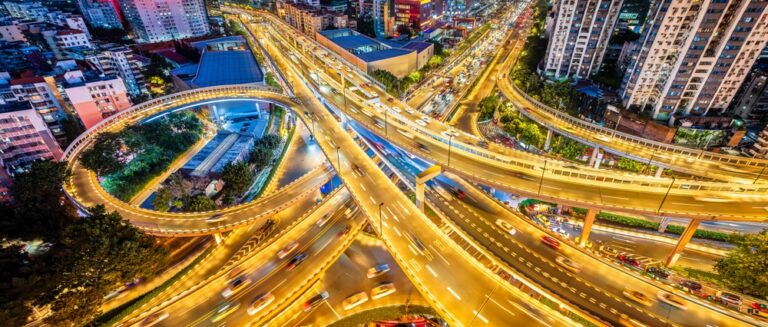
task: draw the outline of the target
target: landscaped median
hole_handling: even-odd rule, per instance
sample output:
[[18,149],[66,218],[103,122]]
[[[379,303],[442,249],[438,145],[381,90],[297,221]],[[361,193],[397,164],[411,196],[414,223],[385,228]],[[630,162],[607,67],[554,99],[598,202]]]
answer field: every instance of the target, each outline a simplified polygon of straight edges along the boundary
[[356,313],[343,318],[327,326],[330,327],[352,327],[364,325],[368,323],[385,320],[390,321],[394,321],[399,318],[405,316],[416,316],[439,317],[436,311],[430,307],[418,305],[399,305],[395,306],[389,306],[376,308]]

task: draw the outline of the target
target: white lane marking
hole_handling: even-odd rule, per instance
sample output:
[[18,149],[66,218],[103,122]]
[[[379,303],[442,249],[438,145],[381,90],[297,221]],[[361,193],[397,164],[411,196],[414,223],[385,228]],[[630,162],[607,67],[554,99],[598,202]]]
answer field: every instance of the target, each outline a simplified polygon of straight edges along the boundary
[[341,319],[342,318],[337,312],[328,302],[329,301],[324,301],[324,302],[331,310],[337,317],[337,319]]
[[284,283],[287,282],[287,279],[285,279],[283,280],[270,290],[269,293],[272,293],[279,287]]
[[671,202],[671,204],[675,204],[685,206],[691,206],[702,207],[705,205],[699,204],[684,203],[676,202]]
[[459,300],[461,300],[461,297],[453,290],[449,287],[447,287],[447,289],[453,296]]
[[397,202],[400,207],[404,210],[407,215],[410,215],[410,212],[408,210],[402,203],[398,202]]
[[553,186],[543,185],[541,186],[544,187],[553,189],[558,190],[562,190],[562,188]]
[[609,198],[613,198],[623,200],[629,200],[629,198],[625,197],[612,196],[606,195],[602,195],[602,197]]
[[431,245],[429,245],[434,251],[446,264],[450,266],[451,264],[446,258],[441,255],[437,249]]
[[388,207],[387,208],[388,212],[391,214],[395,221],[399,222],[399,220],[392,210]]
[[414,248],[412,245],[413,244],[408,244],[408,248],[415,254],[413,255],[417,255],[419,254]]
[[495,304],[500,308],[507,312],[510,316],[516,316],[516,314],[509,309],[503,306],[498,302],[492,298],[489,298],[489,300]]
[[426,265],[426,267],[431,273],[434,277],[438,277],[438,276],[434,270],[428,265]]
[[364,190],[362,191],[367,191],[367,190],[364,186],[363,184],[359,184],[359,186]]
[[488,324],[489,322],[489,320],[485,318],[485,317],[481,315],[475,310],[473,310],[473,314],[477,315],[477,317],[485,323]]
[[393,229],[398,235],[398,236],[402,237],[402,235],[399,230],[395,227],[393,227]]
[[376,203],[375,199],[371,196],[369,196],[369,198],[373,204],[377,204]]

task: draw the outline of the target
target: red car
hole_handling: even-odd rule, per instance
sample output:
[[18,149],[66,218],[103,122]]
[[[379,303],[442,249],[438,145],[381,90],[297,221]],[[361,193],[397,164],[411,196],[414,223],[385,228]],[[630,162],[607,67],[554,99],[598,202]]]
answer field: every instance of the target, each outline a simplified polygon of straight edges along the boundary
[[344,229],[341,231],[337,233],[337,237],[340,238],[347,234],[351,231],[351,227],[350,225],[346,225]]
[[544,244],[556,250],[558,250],[560,246],[560,242],[555,239],[549,236],[544,235],[541,239]]

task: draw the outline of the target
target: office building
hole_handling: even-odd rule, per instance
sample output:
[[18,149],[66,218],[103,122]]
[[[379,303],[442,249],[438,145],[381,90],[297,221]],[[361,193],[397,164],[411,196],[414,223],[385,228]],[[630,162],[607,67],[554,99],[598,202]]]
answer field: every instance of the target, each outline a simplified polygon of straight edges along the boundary
[[762,1],[727,1],[723,0],[698,2],[674,0],[653,3],[643,29],[643,36],[637,41],[642,44],[632,56],[630,65],[624,76],[621,92],[622,100],[626,107],[640,111],[648,111],[654,119],[665,120],[676,114],[684,116],[693,115],[722,114],[728,107],[768,40],[768,31],[766,3]]
[[119,10],[119,6],[117,2],[112,0],[78,0],[77,4],[84,16],[91,26],[109,29],[123,29],[122,20]]
[[136,39],[140,42],[149,43],[201,36],[210,33],[210,28],[203,0],[157,0],[153,1],[137,0],[125,0],[120,2],[124,17],[130,25]]
[[623,0],[564,0],[557,3],[554,23],[550,36],[543,67],[543,75],[549,78],[561,80],[566,79],[584,79],[599,72],[608,44],[616,23]]
[[121,79],[114,75],[100,75],[93,71],[84,72],[77,70],[66,72],[63,76],[62,85],[67,98],[82,122],[86,129],[91,128],[99,122],[108,117],[131,106],[126,87]]
[[12,79],[8,74],[0,75],[0,104],[7,104],[11,105],[15,102],[30,102],[32,109],[36,110],[55,138],[60,139],[64,139],[65,135],[61,124],[64,119],[66,119],[66,115],[56,95],[56,88],[55,84],[52,80],[27,72],[18,78]]
[[41,117],[32,107],[29,102],[15,102],[8,104],[0,104],[0,150],[0,165],[4,171],[0,175],[0,180],[4,179],[23,169],[36,160],[59,160],[62,155],[62,150],[49,130]]
[[394,0],[395,26],[400,26],[402,25],[410,27],[418,25],[422,31],[433,24],[432,16],[432,1],[428,0]]
[[316,33],[331,27],[340,28],[344,28],[348,27],[348,18],[346,14],[340,11],[329,10],[324,8],[311,6],[306,4],[285,3],[285,19],[287,23],[301,31],[305,34],[314,37]]

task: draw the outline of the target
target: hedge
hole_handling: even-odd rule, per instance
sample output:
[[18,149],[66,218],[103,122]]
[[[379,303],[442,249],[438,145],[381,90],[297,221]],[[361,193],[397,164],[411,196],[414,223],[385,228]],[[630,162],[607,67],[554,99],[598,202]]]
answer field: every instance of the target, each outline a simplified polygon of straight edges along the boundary
[[[599,220],[611,225],[618,225],[635,228],[657,231],[660,225],[658,222],[649,221],[642,219],[624,216],[606,212],[601,212],[595,217]],[[731,242],[737,235],[714,231],[698,229],[694,234],[694,238],[704,239],[723,242]],[[668,225],[665,232],[678,235],[681,235],[686,228],[682,226]],[[579,216],[583,216],[586,215],[587,209],[575,207],[571,210]]]

